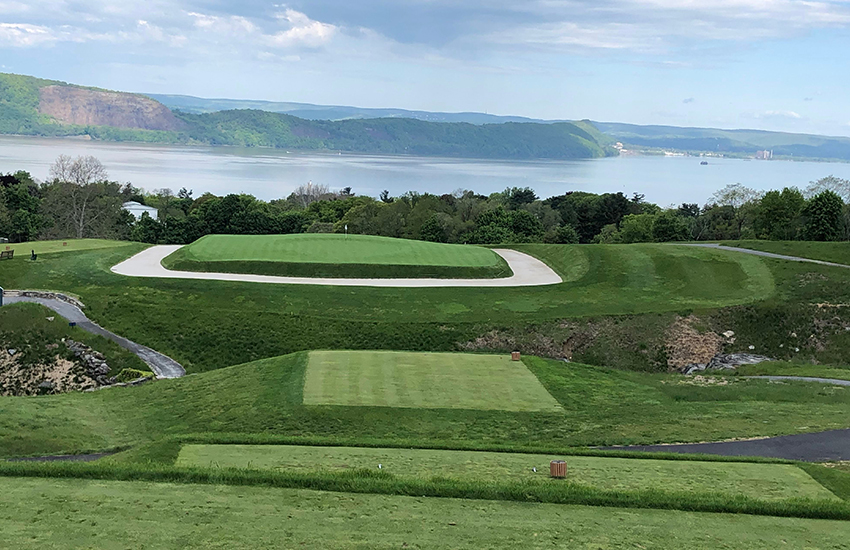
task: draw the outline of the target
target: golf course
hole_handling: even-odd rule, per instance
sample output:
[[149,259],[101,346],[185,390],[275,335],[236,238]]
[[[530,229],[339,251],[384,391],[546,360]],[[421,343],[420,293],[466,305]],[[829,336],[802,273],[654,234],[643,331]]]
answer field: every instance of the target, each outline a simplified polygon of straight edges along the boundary
[[[734,251],[667,244],[611,245],[512,244],[556,273],[561,282],[536,286],[476,287],[396,287],[319,285],[128,275],[112,269],[149,249],[145,244],[114,241],[27,242],[39,255],[0,262],[3,288],[60,292],[82,301],[84,315],[101,326],[179,361],[189,375],[131,386],[30,397],[0,397],[0,459],[91,455],[91,461],[0,461],[4,536],[15,548],[67,547],[101,537],[135,547],[388,547],[479,548],[513,542],[518,547],[620,548],[637,533],[654,548],[778,547],[840,548],[850,531],[850,472],[840,463],[773,458],[644,453],[598,447],[737,440],[850,428],[849,387],[790,381],[779,383],[747,376],[789,373],[845,374],[849,341],[844,309],[820,306],[850,301],[844,268],[764,258]],[[233,236],[209,236],[177,250],[163,262],[165,268],[191,272],[337,278],[350,267],[362,277],[510,278],[501,255],[482,247],[339,235]],[[41,303],[17,303],[0,308],[0,336],[22,361],[44,361],[48,347],[69,339],[86,343],[117,368],[144,369],[138,357],[110,341],[64,322]],[[783,360],[686,378],[670,366],[682,347],[696,354],[709,345],[728,352],[754,352]],[[566,480],[549,477],[549,461],[566,460]]]

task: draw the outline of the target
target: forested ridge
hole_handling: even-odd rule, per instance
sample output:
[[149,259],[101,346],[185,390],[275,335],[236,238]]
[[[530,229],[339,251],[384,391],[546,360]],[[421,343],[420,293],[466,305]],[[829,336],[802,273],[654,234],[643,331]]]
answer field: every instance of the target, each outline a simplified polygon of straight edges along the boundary
[[69,136],[86,135],[100,140],[223,145],[338,151],[380,154],[402,154],[472,158],[535,159],[574,159],[602,157],[616,152],[601,144],[598,139],[601,135],[590,126],[563,122],[555,124],[517,123],[475,125],[466,123],[443,123],[400,118],[367,119],[333,121],[301,119],[290,115],[257,110],[232,110],[201,114],[175,113],[185,124],[185,129],[174,131],[63,124],[39,112],[39,89],[46,86],[71,86],[65,83],[18,75],[0,74],[0,134],[44,136]]

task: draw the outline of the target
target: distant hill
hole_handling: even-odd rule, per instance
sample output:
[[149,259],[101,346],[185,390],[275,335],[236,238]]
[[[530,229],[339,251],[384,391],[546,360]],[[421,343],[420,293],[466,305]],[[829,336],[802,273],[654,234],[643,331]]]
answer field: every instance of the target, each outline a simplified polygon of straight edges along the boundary
[[726,154],[751,155],[760,150],[771,150],[775,157],[800,158],[850,161],[850,138],[751,130],[728,130],[704,128],[688,128],[669,126],[646,126],[618,123],[592,122],[596,128],[608,136],[629,145],[682,151],[722,153]]
[[511,122],[549,123],[553,121],[516,116],[504,116],[473,112],[448,113],[386,108],[365,108],[346,106],[336,106],[289,102],[278,102],[254,100],[210,99],[181,95],[145,94],[173,110],[194,114],[209,113],[226,110],[258,110],[289,114],[303,119],[314,120],[370,119],[379,118],[404,118],[435,122],[463,122],[475,124],[489,124]]
[[381,154],[404,154],[507,159],[575,159],[599,157],[616,153],[596,140],[603,136],[587,123],[575,124],[567,122],[547,124],[509,122],[477,125],[464,122],[434,122],[401,117],[337,120],[309,120],[288,114],[254,109],[244,109],[199,113],[171,110],[161,103],[147,96],[85,87],[19,75],[0,74],[0,134],[54,136],[86,135],[102,140],[225,145],[342,151]]

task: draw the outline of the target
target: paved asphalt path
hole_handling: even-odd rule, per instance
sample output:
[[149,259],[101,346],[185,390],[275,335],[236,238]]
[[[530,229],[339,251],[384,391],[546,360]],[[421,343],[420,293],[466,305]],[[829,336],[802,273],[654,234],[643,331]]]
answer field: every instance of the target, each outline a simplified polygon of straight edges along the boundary
[[493,249],[496,253],[506,260],[513,273],[512,277],[493,279],[438,279],[396,278],[376,279],[287,277],[246,274],[194,272],[167,270],[160,262],[183,245],[159,245],[151,247],[112,267],[113,272],[121,275],[139,277],[191,279],[289,284],[339,286],[398,287],[507,287],[551,285],[561,283],[562,278],[543,262],[529,255],[511,249]]
[[813,263],[826,266],[846,268],[850,268],[850,265],[841,264],[819,260],[778,254],[763,251],[737,247],[733,247],[711,243],[689,243],[682,246],[688,246],[706,248],[710,248],[737,252],[755,255],[769,258],[786,260],[791,261]]
[[752,440],[710,443],[613,447],[605,447],[606,450],[623,450],[653,452],[667,452],[691,454],[696,453],[729,456],[757,456],[814,462],[850,460],[850,429],[845,429],[814,433],[784,436]]
[[185,375],[185,371],[179,363],[169,357],[149,348],[112,333],[89,320],[79,308],[60,300],[30,297],[19,297],[11,296],[3,298],[4,304],[9,304],[21,302],[33,302],[38,303],[51,309],[70,322],[74,322],[80,328],[88,332],[102,336],[109,339],[138,356],[141,360],[147,364],[158,378],[177,378]]

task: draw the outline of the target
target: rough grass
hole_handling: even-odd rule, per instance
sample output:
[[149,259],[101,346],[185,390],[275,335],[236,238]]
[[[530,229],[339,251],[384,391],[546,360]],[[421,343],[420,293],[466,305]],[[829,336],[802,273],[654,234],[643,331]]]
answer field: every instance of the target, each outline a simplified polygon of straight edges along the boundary
[[250,434],[267,437],[296,436],[323,440],[325,444],[424,447],[497,450],[560,449],[572,446],[645,444],[706,441],[818,431],[849,427],[850,388],[809,384],[774,384],[760,380],[741,380],[725,386],[680,385],[681,375],[652,375],[525,357],[523,362],[565,411],[556,413],[469,410],[465,409],[412,409],[383,407],[303,406],[303,392],[307,353],[299,353],[172,380],[160,380],[137,387],[112,389],[86,394],[70,394],[37,398],[0,398],[0,457],[56,454],[114,448],[155,442],[163,437],[201,433],[230,434]]
[[169,269],[210,272],[245,273],[284,276],[307,277],[384,278],[389,277],[429,278],[489,278],[510,276],[511,272],[505,261],[490,249],[476,246],[434,243],[414,240],[362,235],[310,234],[291,235],[208,235],[177,251],[162,261]]
[[609,490],[643,490],[657,488],[677,492],[715,492],[765,499],[806,498],[821,499],[838,498],[795,465],[775,464],[730,463],[595,457],[437,450],[263,445],[190,445],[182,447],[176,462],[177,466],[190,467],[245,468],[304,472],[369,470],[381,472],[402,478],[442,478],[479,481],[485,483],[512,480],[558,482],[549,478],[549,460],[566,458],[568,465],[568,481],[573,484]]
[[637,509],[624,509],[513,502],[476,501],[399,496],[335,493],[306,490],[141,482],[0,478],[0,507],[3,511],[4,544],[22,549],[98,547],[103,548],[337,548],[550,548],[555,547],[600,548],[713,549],[722,547],[771,550],[778,547],[799,548],[841,548],[850,536],[849,522]]
[[850,367],[846,366],[818,365],[784,362],[777,361],[775,362],[769,362],[753,365],[742,365],[736,369],[735,374],[742,376],[756,376],[767,375],[790,376],[813,377],[843,380],[850,380]]
[[850,265],[850,242],[777,241],[744,240],[726,242],[722,243],[727,245],[785,255],[825,261],[846,265]]
[[424,353],[373,351],[315,351],[309,353],[303,398],[304,405],[326,405],[425,408],[440,408],[519,411],[563,411],[561,407],[522,362],[512,362],[509,356],[439,353]]

